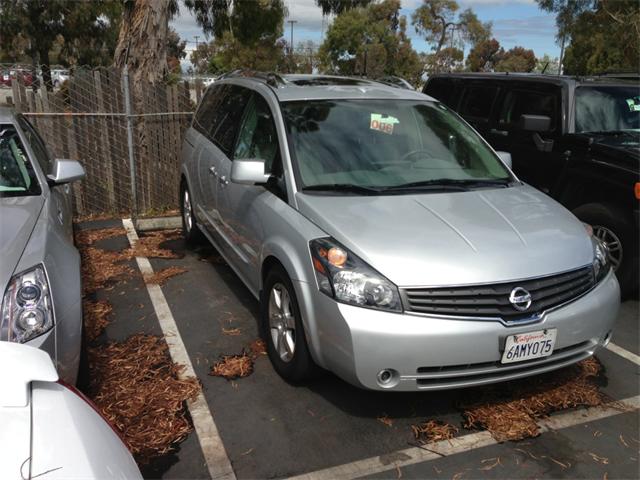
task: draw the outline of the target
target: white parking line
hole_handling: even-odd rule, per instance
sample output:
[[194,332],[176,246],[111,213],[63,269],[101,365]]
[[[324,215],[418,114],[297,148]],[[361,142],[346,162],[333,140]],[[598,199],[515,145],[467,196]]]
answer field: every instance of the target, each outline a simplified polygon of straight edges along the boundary
[[[351,479],[379,473],[410,465],[431,461],[442,457],[474,450],[479,448],[499,444],[487,430],[425,445],[423,448],[415,447],[388,454],[361,460],[293,477],[289,480],[318,480]],[[578,410],[556,415],[539,421],[543,431],[558,430],[636,410],[640,407],[640,395],[599,407]]]
[[610,341],[606,348],[616,354],[636,364],[636,365],[640,365],[640,356],[628,351],[617,345],[611,342]]
[[[187,402],[188,407],[208,470],[213,480],[235,480],[236,477],[203,393],[201,390],[196,398]],[[161,328],[167,342],[172,361],[185,367],[180,376],[185,377],[197,377],[167,301],[159,285],[146,283],[146,287],[150,297]],[[138,236],[131,219],[123,219],[122,223],[126,231],[129,242],[133,247],[138,240]],[[136,257],[136,262],[144,278],[154,274],[153,270],[149,261],[146,257]]]

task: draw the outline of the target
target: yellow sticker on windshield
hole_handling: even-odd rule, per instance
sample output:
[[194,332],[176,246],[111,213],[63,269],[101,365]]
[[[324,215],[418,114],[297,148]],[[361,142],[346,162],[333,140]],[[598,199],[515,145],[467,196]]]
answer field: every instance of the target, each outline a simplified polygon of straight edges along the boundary
[[385,115],[383,114],[371,113],[370,118],[370,129],[379,131],[388,134],[393,134],[394,125],[399,123],[398,119],[392,116]]

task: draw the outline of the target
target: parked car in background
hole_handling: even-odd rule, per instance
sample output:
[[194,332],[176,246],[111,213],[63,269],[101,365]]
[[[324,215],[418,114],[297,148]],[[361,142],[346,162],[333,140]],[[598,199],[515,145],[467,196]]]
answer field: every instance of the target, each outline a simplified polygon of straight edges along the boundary
[[52,84],[55,88],[59,88],[63,83],[69,79],[69,70],[63,69],[51,69],[51,80]]
[[479,385],[537,374],[581,361],[608,343],[619,306],[619,288],[601,241],[569,211],[537,190],[520,182],[510,170],[508,155],[498,154],[450,109],[424,94],[362,79],[314,75],[279,75],[242,72],[224,77],[207,89],[186,134],[182,154],[181,202],[184,235],[189,241],[205,235],[261,303],[261,323],[271,361],[279,375],[293,382],[309,377],[316,364],[361,387],[382,390],[428,390]]
[[71,190],[70,183],[84,177],[84,170],[77,161],[52,158],[39,135],[25,117],[0,106],[0,290],[3,294],[0,316],[0,341],[23,343],[46,350],[55,361],[61,378],[71,384],[75,384],[80,358],[82,322],[80,256],[73,243]]
[[61,381],[48,354],[42,350],[19,344],[0,342],[0,424],[0,479],[29,479],[33,478],[60,479],[142,479],[141,474],[132,456],[115,431],[88,399],[74,388]]
[[438,99],[459,113],[495,148],[511,153],[514,170],[522,180],[547,193],[572,211],[577,217],[593,226],[595,235],[604,241],[624,294],[637,293],[639,276],[640,162],[640,83],[610,76],[584,78],[525,74],[442,74],[432,76],[424,88],[425,93]]

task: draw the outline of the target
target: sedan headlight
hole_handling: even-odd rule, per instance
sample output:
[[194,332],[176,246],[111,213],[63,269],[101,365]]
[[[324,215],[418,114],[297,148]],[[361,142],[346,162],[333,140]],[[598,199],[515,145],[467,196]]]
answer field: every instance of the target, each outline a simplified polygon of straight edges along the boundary
[[311,240],[310,245],[311,255],[319,290],[339,302],[364,307],[400,312],[402,311],[399,293],[395,285],[368,265],[362,260],[332,239],[327,238]]
[[609,259],[609,253],[607,245],[593,234],[593,229],[589,224],[584,223],[585,228],[592,241],[593,251],[593,270],[596,283],[602,280],[606,275],[611,267]]
[[53,309],[48,282],[42,264],[12,277],[3,298],[0,320],[0,340],[24,343],[50,330],[54,326]]

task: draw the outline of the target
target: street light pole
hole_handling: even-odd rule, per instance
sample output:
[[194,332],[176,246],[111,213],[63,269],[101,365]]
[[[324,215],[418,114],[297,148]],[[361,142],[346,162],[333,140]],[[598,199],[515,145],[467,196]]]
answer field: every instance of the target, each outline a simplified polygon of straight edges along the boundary
[[293,56],[293,32],[294,24],[298,22],[295,20],[289,20],[286,22],[290,24],[290,55]]

